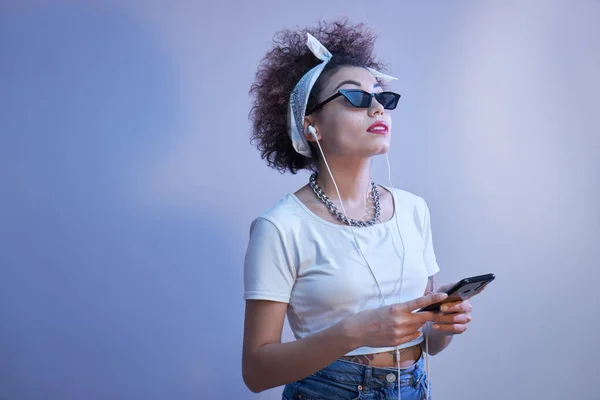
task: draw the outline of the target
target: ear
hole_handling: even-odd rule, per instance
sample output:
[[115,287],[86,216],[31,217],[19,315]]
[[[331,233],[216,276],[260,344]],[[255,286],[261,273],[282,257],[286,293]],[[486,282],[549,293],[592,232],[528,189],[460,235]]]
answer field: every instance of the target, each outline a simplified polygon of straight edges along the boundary
[[321,140],[321,135],[319,131],[320,130],[316,128],[314,121],[308,118],[305,118],[303,128],[303,134],[307,141],[311,142],[315,142],[316,140],[314,136],[309,130],[309,126],[310,126],[314,127],[316,131],[316,135],[318,140]]

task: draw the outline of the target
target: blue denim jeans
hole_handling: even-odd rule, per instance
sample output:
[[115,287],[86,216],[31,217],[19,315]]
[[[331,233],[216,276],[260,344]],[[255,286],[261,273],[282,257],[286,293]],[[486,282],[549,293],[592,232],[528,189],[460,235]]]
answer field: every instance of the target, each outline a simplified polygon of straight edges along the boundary
[[[338,360],[328,366],[303,380],[286,385],[282,396],[282,400],[331,400],[357,399],[366,400],[398,400],[398,373],[396,368],[376,368],[342,360]],[[423,353],[418,361],[411,366],[400,370],[401,400],[420,400],[431,399],[431,396],[427,397],[426,376]]]

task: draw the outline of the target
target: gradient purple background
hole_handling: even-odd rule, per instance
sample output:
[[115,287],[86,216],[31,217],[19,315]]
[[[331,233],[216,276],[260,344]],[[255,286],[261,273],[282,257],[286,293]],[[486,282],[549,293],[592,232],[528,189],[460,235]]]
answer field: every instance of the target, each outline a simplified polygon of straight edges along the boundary
[[[392,86],[404,96],[395,112],[391,156],[393,184],[425,197],[429,203],[442,282],[494,271],[498,279],[474,303],[471,329],[430,362],[435,399],[600,399],[597,380],[600,370],[598,269],[600,222],[600,100],[600,1],[446,2],[280,1],[207,3],[178,1],[49,2],[5,0],[0,5],[0,277],[0,400],[143,399],[279,399],[281,387],[254,396],[242,383],[240,362],[243,321],[243,259],[251,220],[283,195],[306,183],[308,175],[284,176],[268,169],[248,140],[249,85],[275,31],[340,16],[369,23],[380,35],[376,49],[399,80]],[[375,180],[387,184],[385,161],[375,160]],[[293,338],[286,326],[285,341]]]

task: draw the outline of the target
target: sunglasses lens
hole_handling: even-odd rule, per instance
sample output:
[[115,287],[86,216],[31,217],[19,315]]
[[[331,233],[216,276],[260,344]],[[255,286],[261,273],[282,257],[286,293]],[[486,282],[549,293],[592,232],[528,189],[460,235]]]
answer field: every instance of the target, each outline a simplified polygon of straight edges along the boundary
[[377,100],[384,108],[385,109],[391,110],[396,108],[400,96],[394,93],[388,92],[383,92],[376,95]]
[[[367,108],[371,106],[371,94],[360,90],[345,90],[340,92],[354,107]],[[386,109],[391,110],[395,109],[399,101],[400,95],[392,92],[383,92],[375,95],[378,102]]]
[[370,103],[370,98],[371,98],[369,94],[365,92],[357,90],[349,90],[344,92],[343,93],[344,97],[355,107],[359,107],[364,108],[369,107]]

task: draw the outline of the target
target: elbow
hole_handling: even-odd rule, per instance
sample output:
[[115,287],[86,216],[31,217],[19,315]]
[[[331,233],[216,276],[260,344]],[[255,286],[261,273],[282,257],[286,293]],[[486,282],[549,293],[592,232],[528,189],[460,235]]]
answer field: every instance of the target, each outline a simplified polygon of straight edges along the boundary
[[259,374],[253,373],[254,367],[253,369],[250,362],[244,361],[242,367],[242,374],[243,380],[247,388],[252,392],[256,394],[266,390],[261,383],[258,378]]
[[426,347],[422,342],[421,347],[422,354],[425,355],[425,353],[430,356],[434,356],[440,353],[443,349],[438,348],[440,347],[433,346],[429,346],[429,348],[426,348]]
[[261,389],[255,380],[247,374],[243,373],[243,379],[246,386],[250,391],[256,394],[260,393],[264,389]]
[[427,355],[434,356],[440,353],[440,350],[434,349],[436,350],[431,350],[427,353],[429,354]]

